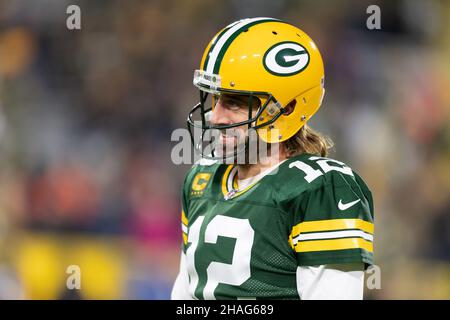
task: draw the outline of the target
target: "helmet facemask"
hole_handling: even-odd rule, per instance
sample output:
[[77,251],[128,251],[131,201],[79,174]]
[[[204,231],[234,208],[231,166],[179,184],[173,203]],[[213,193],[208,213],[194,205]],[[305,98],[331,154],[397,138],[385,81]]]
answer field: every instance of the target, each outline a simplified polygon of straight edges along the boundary
[[[238,164],[256,163],[256,157],[258,153],[258,148],[263,142],[258,136],[257,129],[268,127],[280,117],[284,111],[279,105],[272,95],[264,92],[253,92],[247,91],[216,88],[214,90],[199,87],[200,97],[200,102],[194,106],[188,116],[187,123],[193,145],[196,152],[204,158],[221,161],[227,163],[240,163]],[[245,96],[247,101],[247,119],[236,123],[228,124],[212,124],[210,121],[211,116],[218,99],[222,95],[234,95]],[[267,108],[271,108],[273,116],[265,122],[262,115]],[[248,126],[244,135],[238,127]],[[225,136],[231,141],[224,144],[221,136]],[[197,128],[200,134],[192,132]],[[255,110],[255,103],[258,108]]]

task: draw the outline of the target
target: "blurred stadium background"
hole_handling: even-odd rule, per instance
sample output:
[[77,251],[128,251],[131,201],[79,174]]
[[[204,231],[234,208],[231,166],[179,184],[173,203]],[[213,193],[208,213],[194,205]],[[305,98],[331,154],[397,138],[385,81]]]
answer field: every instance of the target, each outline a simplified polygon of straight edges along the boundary
[[[144,1],[0,0],[0,299],[167,299],[178,268],[179,248],[181,242],[179,196],[184,173],[190,167],[171,164],[172,130],[185,126],[185,116],[199,95],[192,85],[192,76],[207,43],[220,28],[242,17],[271,16],[284,19],[304,29],[317,43],[325,59],[327,91],[322,108],[311,122],[312,126],[332,136],[337,144],[331,156],[346,162],[362,175],[373,191],[376,217],[375,258],[382,271],[381,290],[367,290],[366,297],[372,299],[450,299],[450,1],[362,1],[238,0],[218,1],[198,0],[180,1],[166,0]],[[82,31],[69,31],[66,27],[66,7],[76,3],[81,9]],[[375,3],[381,7],[381,30],[370,31],[366,27],[366,7]],[[81,290],[66,290],[66,267],[79,264],[82,272]]]

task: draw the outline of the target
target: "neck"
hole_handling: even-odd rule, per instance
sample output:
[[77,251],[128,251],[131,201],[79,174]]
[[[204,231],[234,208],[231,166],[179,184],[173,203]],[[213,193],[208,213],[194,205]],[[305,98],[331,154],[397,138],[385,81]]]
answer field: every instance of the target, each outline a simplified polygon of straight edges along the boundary
[[273,154],[270,151],[270,155],[266,156],[262,159],[259,159],[258,163],[254,164],[248,164],[238,165],[238,179],[241,180],[253,177],[266,170],[278,164],[283,160],[287,159],[287,155],[283,147],[279,143],[276,147],[274,144],[271,148],[278,147],[279,151],[278,153]]

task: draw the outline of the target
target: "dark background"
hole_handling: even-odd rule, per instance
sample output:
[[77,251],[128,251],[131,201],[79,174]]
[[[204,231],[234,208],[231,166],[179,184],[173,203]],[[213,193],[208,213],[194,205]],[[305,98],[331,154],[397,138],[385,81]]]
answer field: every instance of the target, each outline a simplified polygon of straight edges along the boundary
[[[198,67],[204,48],[217,31],[233,21],[246,17],[267,16],[283,19],[301,28],[315,40],[324,57],[326,74],[326,93],[322,107],[310,122],[311,126],[331,136],[337,144],[331,156],[347,163],[364,178],[374,194],[376,219],[375,262],[381,269],[381,290],[367,290],[366,297],[374,299],[450,299],[450,293],[450,31],[450,1],[324,1],[264,0],[114,1],[0,0],[0,298],[19,299],[93,299],[167,299],[177,271],[181,239],[179,195],[184,174],[190,167],[173,165],[170,156],[174,143],[169,140],[174,129],[185,127],[186,112],[197,102],[198,93],[192,84],[193,71]],[[66,267],[78,264],[82,273],[82,290],[66,290]],[[68,30],[66,9],[71,3],[81,7],[81,30]],[[366,7],[376,3],[381,9],[381,30],[368,30]]]

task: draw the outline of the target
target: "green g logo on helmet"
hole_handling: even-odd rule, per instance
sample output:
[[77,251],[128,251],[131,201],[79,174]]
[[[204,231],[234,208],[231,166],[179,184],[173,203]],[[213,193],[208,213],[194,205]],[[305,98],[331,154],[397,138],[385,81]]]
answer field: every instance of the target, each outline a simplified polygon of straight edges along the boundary
[[305,69],[309,63],[310,58],[307,50],[301,45],[294,42],[287,41],[285,42],[281,42],[274,45],[266,52],[263,59],[263,63],[266,70],[272,74],[279,76],[290,76],[299,73]]

